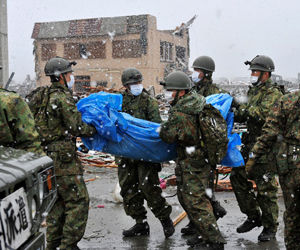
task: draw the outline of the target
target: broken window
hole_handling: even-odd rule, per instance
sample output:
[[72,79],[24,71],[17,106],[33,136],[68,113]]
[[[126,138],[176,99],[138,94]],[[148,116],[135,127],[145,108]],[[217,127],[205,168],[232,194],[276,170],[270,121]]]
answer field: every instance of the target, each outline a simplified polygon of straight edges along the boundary
[[79,44],[79,49],[80,57],[84,59],[87,59],[90,54],[87,50],[86,45],[84,44]]
[[160,44],[160,60],[163,61],[173,61],[173,53],[172,48],[173,50],[173,44],[165,41],[161,41]]
[[186,48],[181,46],[176,46],[176,57],[182,60],[183,61],[185,61],[186,55]]
[[43,44],[41,45],[41,49],[42,61],[47,61],[52,58],[56,56],[56,44],[54,43],[46,43],[48,44]]
[[99,58],[101,59],[105,59],[106,57],[106,47],[104,42],[102,41],[96,41],[94,42],[90,42],[86,44],[78,43],[65,43],[64,46],[64,57],[70,60],[71,59],[81,59],[79,58],[88,59],[86,58],[95,59]]
[[113,41],[112,46],[112,57],[115,58],[134,58],[141,57],[142,53],[141,41],[139,39],[135,39],[133,40],[117,40]]
[[78,43],[65,43],[64,46],[64,57],[69,60],[74,59],[79,59],[81,58],[80,51],[80,44]]
[[97,81],[97,88],[98,86],[107,87],[108,82],[106,81]]
[[86,75],[80,75],[82,76],[78,75],[80,76],[75,76],[75,92],[79,93],[83,93],[87,91],[90,86],[90,76]]

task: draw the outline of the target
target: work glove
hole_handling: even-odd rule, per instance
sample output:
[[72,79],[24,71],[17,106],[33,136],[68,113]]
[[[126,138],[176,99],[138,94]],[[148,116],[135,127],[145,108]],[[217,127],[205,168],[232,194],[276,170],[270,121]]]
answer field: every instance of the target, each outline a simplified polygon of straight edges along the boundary
[[245,167],[246,173],[248,178],[252,180],[255,178],[254,167],[255,163],[255,159],[254,158],[250,158],[247,162]]

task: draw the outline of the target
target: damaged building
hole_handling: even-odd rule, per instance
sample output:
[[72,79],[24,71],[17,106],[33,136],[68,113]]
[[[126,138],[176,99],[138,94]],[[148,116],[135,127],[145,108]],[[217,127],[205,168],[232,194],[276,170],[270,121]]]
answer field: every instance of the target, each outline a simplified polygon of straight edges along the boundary
[[55,56],[60,56],[77,62],[74,73],[75,77],[75,88],[76,92],[83,92],[89,86],[101,86],[119,88],[121,87],[121,74],[124,69],[130,67],[134,67],[138,69],[142,72],[144,79],[143,83],[146,88],[153,86],[157,94],[161,89],[159,82],[170,72],[175,69],[179,69],[184,71],[188,71],[189,49],[189,34],[188,27],[185,23],[173,30],[157,30],[156,17],[149,15],[139,15],[135,16],[109,17],[53,22],[35,23],[32,35],[34,42],[35,68],[37,79],[37,86],[50,84],[43,71],[46,61]]

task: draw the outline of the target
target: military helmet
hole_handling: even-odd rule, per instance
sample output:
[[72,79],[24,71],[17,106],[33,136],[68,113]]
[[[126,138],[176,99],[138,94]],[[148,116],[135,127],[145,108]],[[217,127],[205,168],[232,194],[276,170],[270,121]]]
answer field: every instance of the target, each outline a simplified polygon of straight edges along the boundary
[[250,65],[249,70],[256,70],[266,72],[273,72],[275,69],[274,63],[272,59],[270,57],[263,55],[258,55],[255,57],[250,61],[246,61],[245,63],[246,65]]
[[184,72],[179,71],[175,71],[171,73],[165,78],[165,82],[161,82],[161,86],[162,84],[166,90],[184,90],[189,89],[192,87],[192,83],[190,79]]
[[76,65],[77,63],[74,61],[70,62],[67,60],[63,58],[59,57],[56,57],[49,59],[45,66],[44,71],[47,77],[48,76],[54,76],[58,77],[61,74],[69,72],[73,72],[72,67],[72,65]]
[[200,56],[195,59],[193,63],[192,68],[197,69],[201,69],[210,72],[214,72],[215,70],[215,65],[214,61],[211,57],[207,56]]
[[123,86],[127,86],[126,85],[135,83],[140,82],[143,80],[143,77],[140,71],[135,68],[128,68],[124,70],[122,74],[121,79]]

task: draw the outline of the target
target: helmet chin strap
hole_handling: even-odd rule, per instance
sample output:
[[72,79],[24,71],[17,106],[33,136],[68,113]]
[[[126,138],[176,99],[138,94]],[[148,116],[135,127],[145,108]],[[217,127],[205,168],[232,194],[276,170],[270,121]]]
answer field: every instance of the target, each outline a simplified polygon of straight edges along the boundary
[[178,102],[179,98],[179,92],[181,91],[177,90],[176,89],[176,94],[173,101],[171,102],[171,106],[177,105],[175,104]]
[[63,74],[62,74],[65,86],[68,87],[67,83],[64,72]]
[[263,76],[263,73],[265,73],[260,71],[260,74],[258,80],[254,83],[251,84],[254,86],[260,85],[258,84],[260,83]]
[[202,85],[201,84],[206,81],[210,81],[209,77],[209,75],[210,77],[209,72],[205,71],[203,72],[204,74],[203,78],[196,84]]

